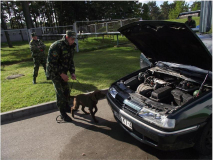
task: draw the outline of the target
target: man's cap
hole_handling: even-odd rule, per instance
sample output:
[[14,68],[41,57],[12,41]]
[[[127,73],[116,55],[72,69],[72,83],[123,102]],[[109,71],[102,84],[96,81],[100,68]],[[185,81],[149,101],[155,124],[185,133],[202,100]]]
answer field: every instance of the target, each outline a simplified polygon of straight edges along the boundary
[[192,16],[188,16],[188,19],[192,19]]
[[66,32],[66,36],[74,38],[76,38],[76,33],[74,31],[68,30]]
[[32,37],[37,36],[35,32],[32,32],[31,35]]

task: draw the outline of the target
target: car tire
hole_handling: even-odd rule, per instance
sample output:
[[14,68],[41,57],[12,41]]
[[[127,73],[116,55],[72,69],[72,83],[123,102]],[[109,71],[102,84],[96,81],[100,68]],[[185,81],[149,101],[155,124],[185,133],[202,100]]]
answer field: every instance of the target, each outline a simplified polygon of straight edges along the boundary
[[201,134],[200,138],[195,145],[195,149],[201,154],[204,155],[208,155],[212,154],[212,119],[210,119],[204,128]]

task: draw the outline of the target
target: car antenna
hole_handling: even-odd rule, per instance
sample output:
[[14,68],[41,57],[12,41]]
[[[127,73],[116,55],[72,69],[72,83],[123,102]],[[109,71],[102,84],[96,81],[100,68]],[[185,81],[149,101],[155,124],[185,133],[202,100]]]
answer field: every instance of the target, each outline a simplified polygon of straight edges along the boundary
[[209,74],[209,70],[208,69],[208,73],[207,73],[205,78],[199,89],[198,93],[197,93],[196,97],[198,97],[201,90]]

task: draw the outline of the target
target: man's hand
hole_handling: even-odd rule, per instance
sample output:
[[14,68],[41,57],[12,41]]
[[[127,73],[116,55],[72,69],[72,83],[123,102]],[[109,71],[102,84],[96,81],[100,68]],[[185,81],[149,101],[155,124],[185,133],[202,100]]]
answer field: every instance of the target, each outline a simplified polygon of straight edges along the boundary
[[60,75],[62,79],[66,82],[70,79],[69,78],[66,74],[63,73]]
[[74,80],[76,80],[76,76],[73,72],[73,74],[71,74],[71,78]]

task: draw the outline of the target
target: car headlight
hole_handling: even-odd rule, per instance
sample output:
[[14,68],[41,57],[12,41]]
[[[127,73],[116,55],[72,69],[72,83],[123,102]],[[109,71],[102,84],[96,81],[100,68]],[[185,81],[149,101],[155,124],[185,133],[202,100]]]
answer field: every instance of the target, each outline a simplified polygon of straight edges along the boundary
[[163,115],[163,116],[158,113],[152,111],[146,108],[144,108],[137,114],[145,120],[150,121],[148,122],[153,123],[161,127],[166,128],[174,128],[175,126],[175,119],[168,119],[167,116]]
[[109,92],[114,99],[117,94],[118,93],[114,87],[111,87],[109,90]]

